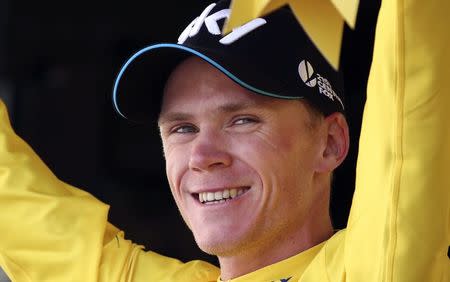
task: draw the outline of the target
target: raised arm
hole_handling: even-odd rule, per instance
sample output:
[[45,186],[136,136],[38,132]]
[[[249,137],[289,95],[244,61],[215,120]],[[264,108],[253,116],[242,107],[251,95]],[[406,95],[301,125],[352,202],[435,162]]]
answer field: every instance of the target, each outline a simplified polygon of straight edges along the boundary
[[70,186],[56,178],[26,143],[15,134],[10,125],[5,105],[0,99],[0,235],[0,267],[12,281],[103,281],[107,282],[118,281],[215,281],[219,274],[217,268],[204,262],[196,261],[185,263],[150,252],[144,252],[141,247],[124,238],[124,234],[107,221],[108,207],[86,192]]
[[2,234],[0,242],[0,264],[4,270],[13,281],[94,281],[98,274],[98,269],[107,221],[108,206],[98,201],[86,192],[73,188],[57,179],[26,143],[16,136],[10,125],[5,105],[0,100],[0,234]]
[[447,250],[449,244],[450,156],[450,126],[448,122],[450,105],[450,70],[450,33],[448,29],[450,25],[450,2],[446,0],[438,1],[398,0],[394,1],[383,1],[378,20],[373,61],[369,82],[360,143],[356,188],[346,236],[345,253],[345,270],[347,281],[448,281],[450,268]]

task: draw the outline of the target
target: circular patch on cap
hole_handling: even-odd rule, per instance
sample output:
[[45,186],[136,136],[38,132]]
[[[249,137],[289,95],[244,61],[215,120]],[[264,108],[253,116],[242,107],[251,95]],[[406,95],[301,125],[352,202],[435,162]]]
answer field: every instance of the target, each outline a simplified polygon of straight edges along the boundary
[[302,80],[307,86],[312,87],[316,86],[317,81],[315,76],[314,75],[314,70],[311,64],[306,60],[302,60],[299,65],[298,67],[298,71],[299,75]]

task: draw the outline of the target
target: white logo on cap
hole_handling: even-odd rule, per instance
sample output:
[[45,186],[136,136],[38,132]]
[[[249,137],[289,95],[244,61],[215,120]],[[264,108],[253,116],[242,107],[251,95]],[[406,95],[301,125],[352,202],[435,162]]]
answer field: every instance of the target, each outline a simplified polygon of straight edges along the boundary
[[[221,31],[217,23],[221,19],[229,18],[230,14],[230,9],[224,9],[216,12],[208,16],[208,15],[215,6],[216,4],[213,3],[204,10],[199,17],[195,18],[185,29],[181,34],[178,39],[178,44],[182,44],[189,38],[196,36],[200,30],[200,29],[204,22],[209,33],[213,35],[220,35]],[[266,20],[261,18],[257,18],[243,25],[233,29],[231,32],[219,40],[220,44],[228,45],[236,41],[252,31],[265,24],[266,24]]]
[[312,66],[308,60],[302,60],[298,67],[298,72],[300,77],[305,84],[310,87],[314,87],[318,84],[319,92],[320,94],[324,95],[334,102],[335,98],[341,105],[343,109],[345,108],[341,99],[334,91],[332,87],[330,82],[325,78],[319,74],[315,74]]
[[316,86],[316,78],[312,75],[314,74],[314,70],[312,66],[308,61],[304,60],[302,60],[299,65],[298,68],[298,70],[300,77],[305,84],[310,87],[312,87]]

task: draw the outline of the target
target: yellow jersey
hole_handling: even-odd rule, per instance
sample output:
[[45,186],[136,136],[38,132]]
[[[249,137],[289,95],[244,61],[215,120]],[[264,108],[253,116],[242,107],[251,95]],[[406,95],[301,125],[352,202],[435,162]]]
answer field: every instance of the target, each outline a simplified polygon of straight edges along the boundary
[[[445,0],[424,1],[412,0],[390,0],[382,3],[377,26],[374,54],[360,140],[356,187],[348,227],[325,242],[295,256],[232,280],[236,282],[253,281],[369,281],[403,281],[407,282],[450,281],[450,264],[447,254],[450,238],[450,172],[450,126],[448,120],[450,105],[450,33],[450,2]],[[0,103],[0,266],[13,281],[135,281],[205,281],[220,281],[220,270],[214,266],[201,261],[182,262],[148,251],[126,239],[123,233],[107,221],[108,206],[87,193],[64,183],[54,176],[27,144],[16,135],[11,128],[4,104]]]

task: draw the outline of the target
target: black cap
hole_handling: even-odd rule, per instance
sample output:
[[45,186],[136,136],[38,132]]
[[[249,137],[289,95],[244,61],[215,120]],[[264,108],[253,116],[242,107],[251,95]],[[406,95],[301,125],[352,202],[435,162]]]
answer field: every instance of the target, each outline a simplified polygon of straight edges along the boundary
[[339,74],[326,60],[307,35],[288,7],[281,8],[264,17],[255,19],[235,29],[224,37],[221,33],[222,27],[230,12],[229,7],[231,1],[222,1],[210,5],[181,33],[177,43],[161,43],[148,46],[135,53],[122,67],[115,81],[113,92],[114,109],[123,117],[137,121],[147,121],[158,112],[165,83],[173,68],[185,58],[191,56],[197,56],[211,64],[241,86],[259,94],[276,98],[291,99],[306,99],[315,107],[325,115],[335,112],[344,112],[343,85]]

